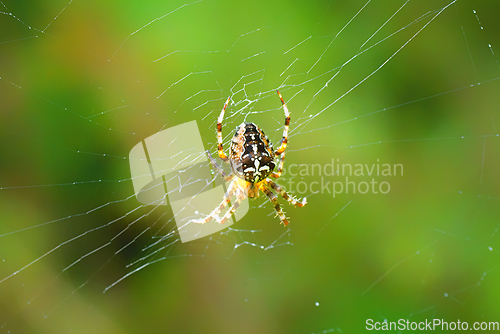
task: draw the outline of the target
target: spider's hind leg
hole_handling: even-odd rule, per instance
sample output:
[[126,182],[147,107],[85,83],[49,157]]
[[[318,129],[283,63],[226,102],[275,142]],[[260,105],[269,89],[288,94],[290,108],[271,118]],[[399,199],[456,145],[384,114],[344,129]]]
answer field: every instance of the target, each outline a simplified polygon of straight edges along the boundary
[[288,135],[290,120],[290,114],[281,94],[278,90],[277,92],[282,103],[283,108],[285,116],[285,125],[283,131],[283,136],[280,142],[279,143],[278,148],[275,152],[275,155],[281,155],[285,150],[287,146],[288,139]]
[[224,116],[225,111],[230,101],[230,97],[228,97],[218,118],[217,127],[218,152],[219,156],[224,162],[228,161],[228,157],[226,155],[223,150],[222,126],[222,123]]
[[278,170],[276,172],[272,172],[270,176],[275,178],[279,178],[281,176],[283,169],[284,164],[285,152],[283,152],[280,156],[280,160],[278,166]]
[[209,150],[206,151],[211,163],[214,167],[219,173],[225,181],[229,181],[233,179],[234,178],[234,174],[227,175],[224,171],[223,169],[216,161],[212,156]]

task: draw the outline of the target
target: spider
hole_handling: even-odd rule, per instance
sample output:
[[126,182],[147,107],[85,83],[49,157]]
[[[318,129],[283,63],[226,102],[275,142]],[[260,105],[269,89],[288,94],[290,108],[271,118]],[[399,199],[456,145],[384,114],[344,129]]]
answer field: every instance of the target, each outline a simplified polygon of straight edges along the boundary
[[[307,202],[305,197],[301,200],[296,199],[286,193],[284,189],[268,177],[279,178],[282,174],[290,120],[289,112],[281,94],[277,91],[283,107],[285,116],[285,124],[282,138],[278,145],[278,149],[273,152],[273,145],[257,124],[244,122],[236,127],[236,131],[232,139],[229,159],[223,151],[222,123],[225,111],[230,101],[229,96],[218,118],[217,127],[218,151],[219,156],[225,163],[229,161],[232,171],[228,176],[214,159],[207,149],[207,154],[213,166],[222,176],[227,181],[231,181],[220,205],[213,210],[211,214],[201,219],[192,220],[193,222],[204,224],[214,219],[222,224],[235,212],[240,203],[245,197],[252,198],[259,197],[260,189],[266,195],[273,205],[281,221],[285,227],[289,223],[277,200],[277,196],[270,190],[273,189],[292,205],[302,208]],[[221,219],[218,214],[228,205],[232,197],[235,197],[234,203]],[[275,158],[280,157],[278,169],[275,173],[274,171],[276,165]]]

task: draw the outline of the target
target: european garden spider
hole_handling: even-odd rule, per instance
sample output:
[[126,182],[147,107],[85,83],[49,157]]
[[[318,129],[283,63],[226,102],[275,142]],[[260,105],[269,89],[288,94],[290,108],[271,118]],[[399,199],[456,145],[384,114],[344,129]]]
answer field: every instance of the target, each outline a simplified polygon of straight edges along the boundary
[[[222,124],[225,110],[229,103],[230,96],[226,101],[218,119],[217,126],[218,152],[220,158],[225,162],[229,161],[232,171],[231,175],[226,175],[222,168],[214,160],[209,151],[207,153],[212,164],[227,182],[232,180],[220,205],[216,208],[206,218],[192,220],[192,222],[204,224],[215,218],[221,225],[232,215],[245,197],[254,198],[259,197],[259,190],[262,190],[272,203],[281,221],[285,226],[289,223],[278,202],[277,197],[271,190],[272,188],[291,204],[295,206],[302,207],[307,203],[305,198],[298,200],[288,195],[283,188],[268,177],[280,178],[283,168],[290,120],[289,111],[279,91],[277,91],[283,106],[284,112],[286,116],[282,139],[279,143],[279,148],[273,152],[273,147],[264,132],[254,123],[243,123],[237,127],[231,143],[229,159],[223,151]],[[234,195],[236,198],[229,211],[220,219],[219,214],[228,204]],[[275,159],[280,156],[278,170],[274,173]]]

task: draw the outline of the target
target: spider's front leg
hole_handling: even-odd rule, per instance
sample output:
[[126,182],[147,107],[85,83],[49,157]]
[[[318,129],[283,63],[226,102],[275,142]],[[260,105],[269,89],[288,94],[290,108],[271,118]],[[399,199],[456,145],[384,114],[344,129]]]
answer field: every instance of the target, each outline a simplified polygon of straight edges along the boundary
[[289,224],[284,212],[283,212],[277,199],[277,196],[264,184],[261,188],[262,190],[271,202],[273,205],[282,223],[286,226]]
[[302,200],[299,200],[289,195],[288,194],[282,187],[269,178],[266,178],[266,183],[270,186],[286,200],[292,205],[299,207],[302,207],[307,204],[307,200],[305,196]]
[[244,192],[240,189],[238,189],[236,193],[236,198],[233,204],[226,214],[221,218],[223,219],[217,219],[218,217],[218,215],[215,219],[221,224],[225,223],[225,221],[229,219],[234,212],[236,211],[239,206],[241,202],[245,197],[245,196]]
[[189,223],[193,223],[204,224],[212,220],[216,218],[221,211],[227,206],[230,201],[232,196],[237,189],[237,186],[234,181],[232,182],[231,182],[227,191],[226,192],[222,201],[217,208],[214,209],[209,215],[204,218],[198,219],[193,219],[189,221]]
[[[204,218],[200,219],[195,219],[188,221],[195,223],[204,224],[210,221],[215,219],[219,224],[225,223],[238,208],[242,200],[246,197],[244,192],[242,188],[240,188],[234,180],[225,195],[223,200],[219,206],[211,212],[211,214]],[[229,210],[225,213],[223,217],[219,217],[219,213],[227,206],[230,201],[234,193],[236,196],[236,198]]]

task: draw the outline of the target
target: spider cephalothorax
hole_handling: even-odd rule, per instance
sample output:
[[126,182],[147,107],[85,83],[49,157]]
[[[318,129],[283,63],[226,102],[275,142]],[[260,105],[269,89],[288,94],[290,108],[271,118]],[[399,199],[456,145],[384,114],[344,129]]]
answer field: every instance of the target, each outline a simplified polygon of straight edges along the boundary
[[[217,126],[218,152],[221,159],[225,162],[229,162],[233,172],[228,176],[212,157],[209,151],[207,152],[213,166],[217,169],[224,179],[228,181],[232,180],[220,205],[213,210],[211,214],[204,218],[191,221],[197,223],[205,223],[213,219],[223,223],[234,213],[242,199],[246,197],[257,198],[261,189],[272,203],[282,223],[286,226],[288,221],[277,200],[277,195],[270,190],[272,189],[278,193],[291,204],[300,207],[304,206],[307,202],[305,197],[300,201],[287,194],[285,190],[268,177],[280,178],[283,169],[285,152],[287,146],[290,118],[288,109],[279,91],[278,92],[285,114],[285,124],[282,138],[275,152],[272,145],[262,130],[255,123],[243,123],[237,127],[231,143],[229,159],[223,151],[222,128],[222,123],[225,111],[231,98],[227,99],[219,116]],[[220,218],[219,213],[228,205],[232,197],[236,197],[230,209]],[[274,172],[276,165],[275,158],[280,156],[278,170]]]

